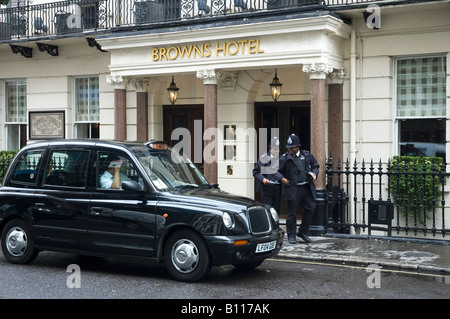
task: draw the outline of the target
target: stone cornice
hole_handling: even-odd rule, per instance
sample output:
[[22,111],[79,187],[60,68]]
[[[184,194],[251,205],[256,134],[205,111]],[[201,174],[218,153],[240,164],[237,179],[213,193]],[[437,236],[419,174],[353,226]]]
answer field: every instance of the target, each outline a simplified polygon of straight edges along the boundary
[[307,18],[302,18],[246,24],[239,24],[231,26],[217,27],[193,30],[186,30],[175,32],[168,32],[149,34],[140,34],[125,37],[121,36],[115,37],[110,36],[106,37],[99,36],[96,39],[103,49],[108,50],[121,49],[133,47],[152,47],[188,43],[195,43],[213,41],[220,41],[225,39],[234,38],[239,34],[239,38],[248,37],[258,37],[270,35],[317,31],[327,34],[333,34],[347,39],[351,31],[349,26],[339,19],[329,15]]

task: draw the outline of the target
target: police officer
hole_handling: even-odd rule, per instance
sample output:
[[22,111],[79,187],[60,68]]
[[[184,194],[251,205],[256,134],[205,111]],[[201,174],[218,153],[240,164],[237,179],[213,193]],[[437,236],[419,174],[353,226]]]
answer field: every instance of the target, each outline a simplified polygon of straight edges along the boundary
[[253,170],[253,175],[256,180],[256,191],[261,193],[263,203],[271,205],[276,209],[278,213],[280,212],[281,190],[281,183],[280,181],[283,176],[279,173],[279,149],[280,143],[278,137],[273,137],[268,146],[270,151],[260,156]]
[[[317,194],[314,182],[319,173],[319,164],[312,154],[308,151],[300,149],[300,140],[297,135],[293,134],[288,137],[286,145],[288,151],[280,157],[280,171],[284,177],[281,179],[282,185],[282,198],[288,199],[288,205],[286,223],[286,229],[289,243],[296,244],[296,235],[300,237],[305,243],[310,243],[311,241],[307,234],[310,225],[312,221],[312,215],[315,211]],[[296,213],[300,205],[303,205],[304,211],[301,226],[296,234]]]

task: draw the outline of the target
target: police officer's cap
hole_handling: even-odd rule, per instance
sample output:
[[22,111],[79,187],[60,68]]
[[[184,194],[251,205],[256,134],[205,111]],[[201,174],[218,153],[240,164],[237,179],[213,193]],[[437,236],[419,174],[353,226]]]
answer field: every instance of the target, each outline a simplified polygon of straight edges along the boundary
[[277,137],[273,137],[270,142],[268,146],[269,147],[276,150],[279,150],[280,146],[280,143],[278,138]]
[[286,145],[287,148],[300,147],[301,145],[300,140],[298,136],[294,134],[292,134],[288,137]]

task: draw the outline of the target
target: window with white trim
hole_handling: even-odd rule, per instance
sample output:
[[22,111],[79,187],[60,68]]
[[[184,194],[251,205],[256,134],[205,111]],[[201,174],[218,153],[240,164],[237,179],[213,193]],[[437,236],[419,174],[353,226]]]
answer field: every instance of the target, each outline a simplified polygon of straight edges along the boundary
[[438,156],[445,157],[446,139],[446,56],[429,56],[427,57],[399,58],[396,61],[396,116],[398,127],[399,155],[427,156]]
[[26,138],[27,118],[27,85],[25,80],[9,80],[5,82],[5,122],[4,120],[6,139],[5,137],[6,144],[5,146],[6,150],[18,150],[26,144],[27,136]]
[[74,108],[74,136],[77,138],[99,138],[99,80],[98,76],[89,76],[87,77],[76,77],[74,80],[74,91],[75,95]]

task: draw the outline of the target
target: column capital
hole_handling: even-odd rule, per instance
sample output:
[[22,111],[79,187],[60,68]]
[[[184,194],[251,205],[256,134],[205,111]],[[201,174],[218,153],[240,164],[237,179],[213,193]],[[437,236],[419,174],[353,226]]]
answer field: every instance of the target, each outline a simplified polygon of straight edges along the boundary
[[146,78],[132,78],[128,80],[127,83],[131,84],[136,91],[137,92],[147,92],[148,89],[150,85],[150,79]]
[[120,75],[110,75],[112,76],[107,76],[106,81],[106,82],[114,87],[114,89],[126,89],[126,82],[122,76]]
[[339,68],[341,69],[334,69],[328,76],[328,83],[331,84],[342,84],[344,79],[347,74],[344,68]]
[[303,65],[302,70],[304,72],[310,75],[310,79],[326,79],[327,75],[331,73],[333,69],[329,64],[323,63],[313,63],[311,64],[307,64]]
[[214,69],[206,69],[202,70],[198,70],[196,74],[197,78],[203,79],[204,84],[217,84],[220,73],[215,71]]

